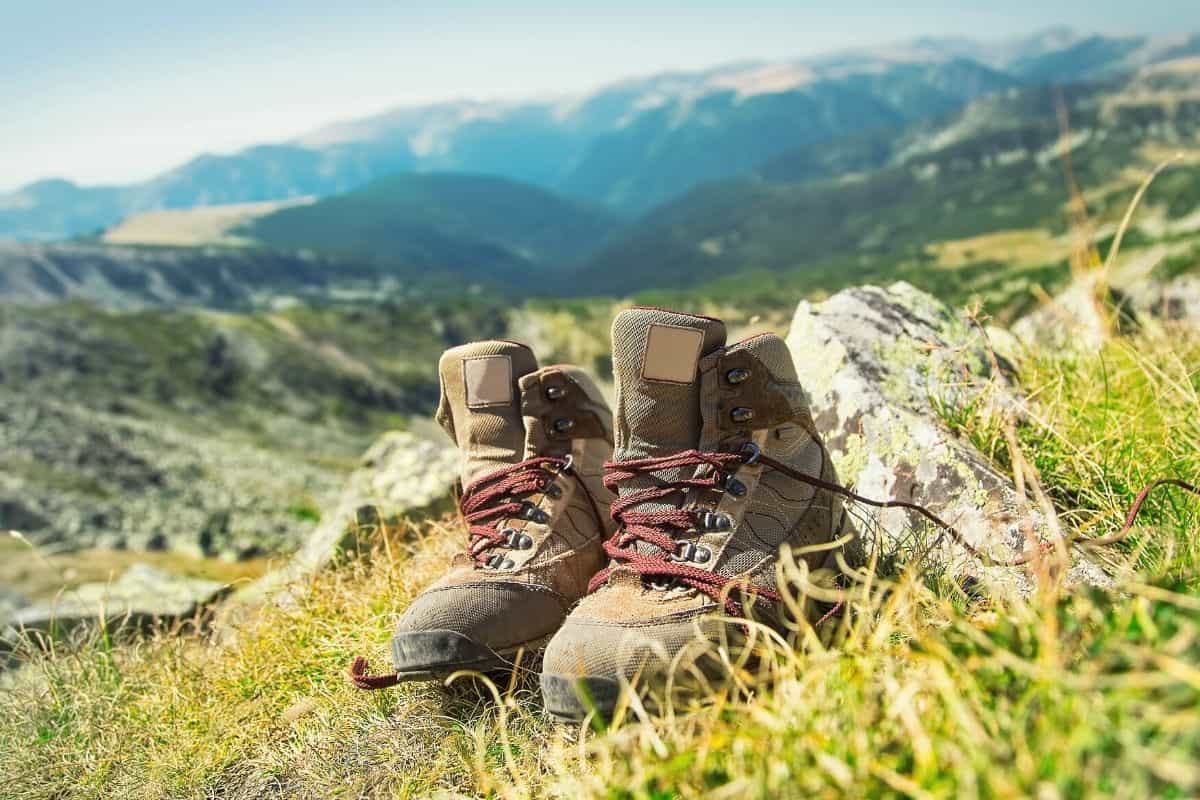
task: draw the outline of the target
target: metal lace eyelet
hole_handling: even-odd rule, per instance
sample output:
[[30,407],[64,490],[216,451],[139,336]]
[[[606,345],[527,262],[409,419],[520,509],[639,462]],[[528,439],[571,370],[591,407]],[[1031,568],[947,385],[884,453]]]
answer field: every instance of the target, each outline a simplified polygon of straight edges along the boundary
[[507,528],[503,531],[505,535],[504,545],[510,549],[523,550],[530,549],[534,543],[533,538],[527,534],[523,533],[511,528]]
[[709,549],[690,541],[680,542],[675,552],[670,556],[671,560],[680,562],[706,563],[711,557],[711,552]]
[[535,505],[526,501],[520,514],[521,518],[538,523],[543,523],[548,522],[549,518],[548,514],[540,509]]
[[714,485],[719,489],[726,493],[737,497],[741,497],[745,495],[747,491],[745,484],[738,480],[728,473],[722,471],[718,473],[715,478]]
[[752,442],[745,442],[740,449],[740,452],[746,456],[744,463],[751,466],[757,462],[761,453],[761,448],[756,444]]
[[730,415],[731,420],[736,423],[744,423],[752,421],[754,417],[754,413],[753,409],[745,407],[736,407],[731,410]]
[[562,386],[554,385],[556,386],[550,386],[546,388],[545,393],[548,399],[555,401],[562,399],[566,394],[566,389]]
[[563,418],[555,421],[553,424],[555,431],[562,433],[566,433],[572,430],[575,426],[575,421],[571,419]]
[[724,531],[732,528],[732,520],[728,515],[708,510],[704,510],[699,513],[696,518],[696,528],[701,531]]
[[750,377],[751,373],[749,369],[741,368],[736,368],[729,370],[726,374],[726,379],[729,383],[734,385],[742,383]]

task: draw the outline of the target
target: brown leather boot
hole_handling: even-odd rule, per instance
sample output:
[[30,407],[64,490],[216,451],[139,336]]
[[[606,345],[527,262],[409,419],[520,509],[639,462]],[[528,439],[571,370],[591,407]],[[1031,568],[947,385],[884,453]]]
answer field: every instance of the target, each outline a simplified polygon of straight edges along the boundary
[[591,592],[572,612],[546,648],[541,684],[547,710],[561,717],[580,718],[591,709],[610,713],[622,687],[636,677],[677,668],[690,652],[706,650],[714,637],[742,627],[721,622],[750,616],[776,624],[780,620],[775,567],[781,547],[826,546],[798,554],[813,570],[830,568],[839,552],[856,561],[842,534],[850,528],[839,497],[785,475],[781,468],[835,482],[834,470],[814,426],[788,350],[781,338],[768,333],[725,347],[725,326],[720,320],[647,307],[622,312],[613,323],[613,365],[617,383],[616,452],[605,483],[620,493],[611,510],[621,527],[605,547],[611,561],[592,581]]
[[539,368],[534,355],[525,345],[503,341],[483,341],[448,349],[439,362],[442,395],[436,417],[463,453],[461,507],[469,539],[467,550],[454,558],[446,574],[416,598],[400,619],[391,645],[398,680],[422,679],[464,669],[487,670],[503,667],[519,648],[539,649],[561,624],[571,606],[585,594],[590,578],[604,565],[602,542],[615,526],[608,513],[613,494],[602,485],[602,468],[612,451],[611,412],[593,381],[580,368],[564,365]]

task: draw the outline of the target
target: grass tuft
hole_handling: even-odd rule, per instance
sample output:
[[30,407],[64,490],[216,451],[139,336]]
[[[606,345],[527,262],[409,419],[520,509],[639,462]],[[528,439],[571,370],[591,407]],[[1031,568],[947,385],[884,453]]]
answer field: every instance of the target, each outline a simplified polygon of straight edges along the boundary
[[[554,724],[539,708],[533,661],[507,681],[485,682],[462,676],[446,687],[423,683],[371,694],[352,689],[343,672],[351,657],[364,653],[382,667],[394,618],[463,543],[453,519],[393,524],[374,540],[374,548],[318,575],[292,605],[266,608],[221,643],[195,632],[136,638],[111,630],[48,654],[31,652],[0,693],[0,772],[4,798],[377,797],[747,798],[752,797],[1188,797],[1200,794],[1200,607],[1196,536],[1200,500],[1167,493],[1155,498],[1122,554],[1130,563],[1117,592],[1066,590],[1050,584],[1029,599],[984,600],[953,595],[910,568],[850,588],[847,614],[816,632],[801,626],[793,647],[762,640],[753,666],[719,650],[730,680],[703,696],[684,696],[651,714],[635,702],[610,727]],[[1016,367],[1027,401],[1016,440],[1063,513],[1063,525],[1090,535],[1111,532],[1140,485],[1159,475],[1200,475],[1200,340],[1148,332],[1092,353],[1029,354]],[[954,425],[1003,465],[1011,455],[994,418],[981,407]]]

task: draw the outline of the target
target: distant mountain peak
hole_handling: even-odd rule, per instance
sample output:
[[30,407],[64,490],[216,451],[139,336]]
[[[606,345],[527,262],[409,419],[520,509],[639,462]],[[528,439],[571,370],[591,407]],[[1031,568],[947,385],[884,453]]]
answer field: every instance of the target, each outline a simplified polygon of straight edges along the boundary
[[495,101],[461,100],[404,108],[325,125],[295,140],[246,148],[230,155],[206,154],[139,184],[121,187],[76,187],[68,181],[42,181],[0,197],[0,237],[62,238],[96,230],[138,211],[333,196],[392,173],[444,171],[500,175],[634,215],[677,196],[700,182],[750,172],[788,148],[943,114],[980,96],[1024,84],[1079,82],[1133,72],[1152,64],[1200,54],[1200,37],[1101,36],[1056,26],[1024,36],[993,40],[927,37],[776,62],[747,61],[626,79],[577,95]]

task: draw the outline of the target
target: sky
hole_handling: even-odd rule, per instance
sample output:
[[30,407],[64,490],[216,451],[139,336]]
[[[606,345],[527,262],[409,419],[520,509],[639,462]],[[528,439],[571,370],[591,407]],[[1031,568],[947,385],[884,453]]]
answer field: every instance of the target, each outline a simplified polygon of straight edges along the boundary
[[251,0],[79,0],[0,0],[0,192],[44,177],[63,177],[83,184],[124,183],[145,179],[203,152],[228,152],[251,144],[286,140],[332,121],[363,116],[397,106],[460,98],[511,98],[579,92],[624,77],[671,69],[698,68],[735,60],[789,58],[924,35],[1008,36],[1059,24],[1108,33],[1173,33],[1186,21],[1190,29],[1200,29],[1196,0],[988,0],[896,2],[674,2],[614,0],[605,3],[549,2],[382,2],[311,0],[270,3]]

